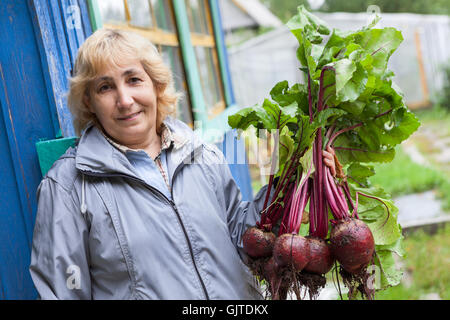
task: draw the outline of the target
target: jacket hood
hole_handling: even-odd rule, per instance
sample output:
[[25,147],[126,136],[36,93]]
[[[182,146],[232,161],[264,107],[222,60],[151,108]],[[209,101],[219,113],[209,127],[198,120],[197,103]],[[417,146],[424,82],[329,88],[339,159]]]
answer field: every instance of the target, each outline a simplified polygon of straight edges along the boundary
[[[108,142],[100,131],[101,130],[91,123],[84,132],[81,137],[77,146],[75,156],[76,168],[87,174],[123,174],[135,176],[134,171],[132,166],[124,154]],[[176,167],[180,164],[196,150],[205,143],[195,134],[191,128],[181,121],[168,116],[163,122],[171,131],[174,137],[177,141],[169,155],[169,173],[172,174]]]

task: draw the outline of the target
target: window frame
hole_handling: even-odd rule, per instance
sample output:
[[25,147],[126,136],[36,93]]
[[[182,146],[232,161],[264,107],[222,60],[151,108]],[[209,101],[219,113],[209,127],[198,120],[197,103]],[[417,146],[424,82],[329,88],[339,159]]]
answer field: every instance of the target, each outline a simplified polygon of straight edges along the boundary
[[[217,88],[219,91],[220,100],[216,102],[214,106],[209,106],[208,115],[208,119],[211,119],[223,112],[226,107],[225,93],[219,61],[218,56],[218,50],[216,44],[216,40],[214,31],[213,20],[210,1],[204,0],[198,0],[200,4],[204,2],[205,4],[205,14],[207,34],[203,33],[199,33],[195,31],[191,31],[190,34],[191,42],[194,48],[201,48],[206,50],[211,49],[214,71],[218,74],[217,84]],[[185,9],[190,23],[194,23],[195,18],[191,16],[192,10]],[[204,79],[201,78],[202,88],[205,88]],[[185,0],[185,7],[188,0]]]

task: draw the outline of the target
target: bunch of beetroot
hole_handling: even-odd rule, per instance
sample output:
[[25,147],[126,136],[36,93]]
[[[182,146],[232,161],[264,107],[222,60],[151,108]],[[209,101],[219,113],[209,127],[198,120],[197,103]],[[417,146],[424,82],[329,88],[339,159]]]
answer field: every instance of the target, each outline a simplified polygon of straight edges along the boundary
[[[289,184],[283,199],[287,203],[275,202],[269,214],[262,214],[262,218],[255,227],[250,228],[243,234],[243,248],[251,258],[250,266],[255,274],[266,281],[272,299],[286,299],[288,292],[292,290],[299,299],[302,286],[307,289],[310,299],[316,298],[320,288],[324,287],[326,282],[325,274],[329,272],[337,260],[342,267],[341,274],[347,286],[351,287],[356,284],[358,288],[365,297],[372,298],[374,292],[365,286],[368,275],[364,272],[371,261],[375,251],[374,238],[371,231],[365,223],[358,219],[356,212],[357,206],[353,204],[351,197],[346,198],[342,188],[349,188],[344,176],[344,186],[340,185],[330,173],[330,167],[323,166],[323,176],[327,180],[324,186],[317,191],[319,172],[312,176],[310,167],[305,178]],[[309,220],[309,235],[305,237],[299,234],[301,223]],[[276,236],[273,230],[274,224],[280,211],[283,213]],[[335,219],[331,220],[332,230],[328,234],[328,207]],[[316,167],[320,167],[321,155],[314,159]],[[353,206],[354,210],[350,216],[347,201]],[[320,212],[319,202],[327,209]],[[309,213],[304,210],[309,202]],[[309,215],[309,219],[304,219],[303,214]],[[315,197],[315,192],[320,197]]]
[[[243,109],[228,118],[231,128],[246,130],[250,125],[259,130],[268,130],[276,140],[272,156],[272,168],[260,220],[243,234],[243,246],[250,259],[249,266],[255,275],[265,280],[271,299],[286,299],[291,292],[300,298],[302,288],[314,299],[326,282],[325,275],[333,269],[348,289],[350,299],[360,293],[362,298],[373,299],[375,291],[369,280],[368,266],[373,264],[381,270],[381,284],[378,289],[398,284],[400,279],[398,271],[386,266],[392,261],[392,254],[398,253],[401,246],[401,231],[396,221],[396,208],[383,192],[371,187],[368,177],[374,173],[370,163],[392,161],[395,155],[395,146],[410,136],[419,126],[418,120],[408,109],[392,80],[393,74],[387,67],[388,59],[402,41],[401,33],[393,28],[375,29],[378,18],[369,25],[354,32],[343,32],[336,29],[330,30],[325,23],[300,6],[297,14],[286,24],[299,42],[297,53],[306,82],[289,86],[287,81],[280,82],[270,91],[271,99],[265,99],[263,104]],[[383,251],[383,255],[377,255],[377,247]]]

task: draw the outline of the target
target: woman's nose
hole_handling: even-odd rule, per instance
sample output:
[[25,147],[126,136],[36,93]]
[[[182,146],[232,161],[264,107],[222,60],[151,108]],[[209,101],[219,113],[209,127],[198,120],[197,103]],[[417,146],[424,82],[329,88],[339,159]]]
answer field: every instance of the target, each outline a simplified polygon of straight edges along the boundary
[[125,87],[118,87],[117,90],[117,99],[116,103],[119,108],[128,108],[132,106],[134,102],[134,100],[130,91]]

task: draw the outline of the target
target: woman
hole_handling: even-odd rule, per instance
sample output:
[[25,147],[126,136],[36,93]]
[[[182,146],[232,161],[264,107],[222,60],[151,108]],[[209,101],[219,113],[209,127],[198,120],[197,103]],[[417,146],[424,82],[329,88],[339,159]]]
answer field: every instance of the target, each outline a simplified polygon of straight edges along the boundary
[[173,89],[171,73],[152,44],[136,34],[115,30],[101,29],[89,37],[79,49],[69,93],[68,102],[77,134],[81,136],[76,148],[70,148],[52,167],[42,181],[38,190],[38,209],[34,233],[30,272],[40,298],[47,299],[262,299],[257,283],[244,264],[246,256],[241,247],[241,236],[246,229],[257,221],[267,187],[263,187],[252,202],[241,201],[241,195],[221,152],[216,147],[200,141],[188,126],[168,116],[172,112],[178,96]]

